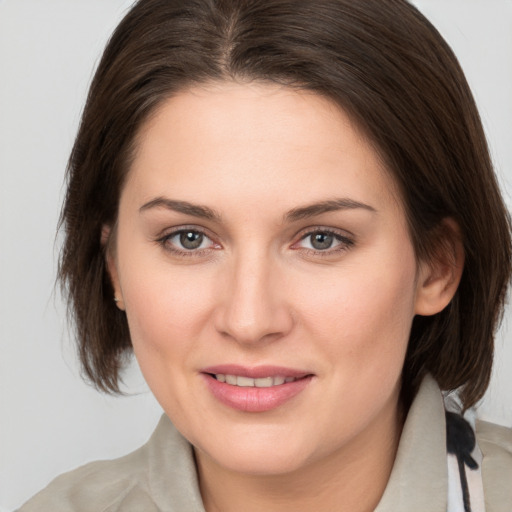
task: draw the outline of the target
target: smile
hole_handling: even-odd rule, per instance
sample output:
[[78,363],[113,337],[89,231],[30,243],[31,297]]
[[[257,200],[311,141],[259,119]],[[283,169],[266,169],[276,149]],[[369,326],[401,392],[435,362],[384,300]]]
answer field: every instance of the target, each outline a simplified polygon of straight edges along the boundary
[[225,374],[219,374],[214,375],[217,381],[234,386],[243,387],[249,387],[266,388],[283,385],[285,383],[291,383],[298,379],[294,377],[272,376],[257,378],[253,378],[244,376]]
[[315,375],[301,369],[288,368],[276,366],[268,366],[248,367],[229,364],[206,367],[200,372],[204,382],[212,397],[225,406],[243,412],[258,413],[267,412],[283,406],[289,402],[299,400],[298,395],[302,395],[314,380]]

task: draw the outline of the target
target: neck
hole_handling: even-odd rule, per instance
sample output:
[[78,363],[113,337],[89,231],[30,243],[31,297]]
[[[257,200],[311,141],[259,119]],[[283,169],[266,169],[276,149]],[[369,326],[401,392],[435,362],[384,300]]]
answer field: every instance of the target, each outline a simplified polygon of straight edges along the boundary
[[396,406],[392,412],[371,425],[350,442],[350,446],[344,446],[333,453],[289,473],[274,475],[256,475],[235,472],[218,465],[204,453],[196,452],[196,456],[201,492],[206,512],[233,512],[243,510],[247,512],[303,512],[314,510],[318,512],[330,511],[371,512],[376,508],[383,494],[391,472],[397,449],[403,422]]

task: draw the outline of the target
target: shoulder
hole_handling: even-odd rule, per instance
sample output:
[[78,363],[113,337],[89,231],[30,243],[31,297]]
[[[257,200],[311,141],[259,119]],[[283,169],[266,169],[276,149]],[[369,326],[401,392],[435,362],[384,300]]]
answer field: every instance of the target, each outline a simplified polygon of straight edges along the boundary
[[476,431],[477,441],[483,456],[482,469],[482,473],[486,505],[488,512],[509,512],[512,501],[512,429],[505,427],[482,421],[477,421],[476,426]]
[[145,477],[147,466],[147,456],[145,446],[134,452],[121,458],[108,461],[99,461],[90,463],[56,478],[44,489],[25,504],[18,512],[32,512],[44,510],[51,510],[55,512],[84,512],[93,510],[98,512],[139,511],[157,512],[159,510],[151,498]]
[[163,510],[186,510],[190,512],[204,512],[197,481],[194,458],[191,446],[179,433],[164,414],[157,427],[147,443],[135,451],[123,457],[112,460],[93,462],[58,477],[45,488],[20,508],[18,512],[50,511],[55,512],[159,512]]

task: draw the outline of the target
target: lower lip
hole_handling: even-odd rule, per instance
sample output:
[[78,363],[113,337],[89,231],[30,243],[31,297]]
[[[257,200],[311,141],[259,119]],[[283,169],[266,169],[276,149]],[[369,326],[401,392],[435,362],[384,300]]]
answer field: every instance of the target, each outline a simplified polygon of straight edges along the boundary
[[222,403],[234,409],[246,412],[263,412],[275,409],[283,405],[304,390],[312,380],[312,376],[308,376],[295,381],[275,386],[265,388],[251,387],[241,387],[227,384],[219,381],[209,374],[202,374],[211,393]]

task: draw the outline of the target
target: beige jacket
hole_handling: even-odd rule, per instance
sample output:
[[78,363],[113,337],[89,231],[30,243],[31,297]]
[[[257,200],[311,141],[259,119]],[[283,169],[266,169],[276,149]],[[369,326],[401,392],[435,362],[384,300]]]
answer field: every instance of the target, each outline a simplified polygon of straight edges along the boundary
[[[135,452],[116,460],[93,462],[57,478],[46,488],[21,507],[20,512],[204,512],[199,490],[191,446],[175,429],[167,417],[163,416],[150,440]],[[424,381],[410,410],[405,424],[393,470],[385,492],[375,512],[446,512],[448,488],[445,422],[443,398],[437,384],[429,377]],[[481,422],[477,426],[477,440],[483,455],[482,470],[486,512],[512,512],[512,429]]]

